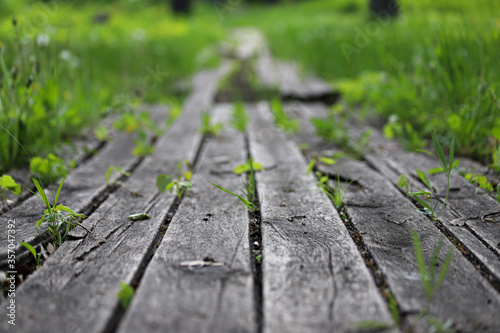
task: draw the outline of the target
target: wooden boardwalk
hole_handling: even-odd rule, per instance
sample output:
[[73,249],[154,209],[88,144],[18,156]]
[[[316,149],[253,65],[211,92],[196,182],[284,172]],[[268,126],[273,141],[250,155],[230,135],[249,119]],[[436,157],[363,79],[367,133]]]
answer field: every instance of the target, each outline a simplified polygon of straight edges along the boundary
[[[327,117],[329,106],[340,96],[333,88],[315,77],[300,77],[295,65],[274,60],[260,35],[251,29],[235,32],[235,47],[225,51],[230,55],[217,69],[201,72],[192,78],[192,91],[184,103],[182,115],[160,138],[150,138],[156,150],[149,157],[139,158],[132,154],[133,136],[112,132],[113,140],[96,146],[97,153],[82,160],[68,177],[61,194],[61,203],[89,216],[81,222],[91,233],[79,228],[73,230],[64,244],[18,286],[15,293],[15,327],[8,323],[8,298],[1,302],[0,332],[267,332],[428,332],[427,319],[434,317],[459,332],[500,332],[500,204],[489,195],[452,173],[450,198],[437,221],[430,220],[397,185],[399,175],[406,174],[416,187],[424,187],[416,176],[414,169],[427,170],[438,165],[428,156],[405,151],[396,143],[385,139],[378,129],[353,122],[346,125],[352,139],[362,136],[366,128],[372,131],[368,146],[359,159],[345,156],[332,165],[318,162],[312,172],[307,173],[309,162],[315,157],[329,155],[342,149],[317,136],[310,117]],[[286,114],[298,121],[300,131],[287,136],[275,126],[269,102],[257,100],[244,104],[250,120],[245,133],[231,128],[233,104],[214,103],[220,86],[236,61],[252,68],[262,87],[280,92]],[[0,216],[0,270],[9,271],[9,221],[15,221],[15,248],[18,271],[32,257],[18,242],[24,241],[38,247],[48,236],[37,232],[35,223],[44,210],[37,197],[27,196]],[[430,303],[428,316],[416,320],[428,303],[421,281],[411,235],[413,229],[419,234],[426,263],[443,236],[444,244],[437,261],[438,270],[443,265],[448,249],[453,249],[452,259],[443,283]],[[231,171],[246,162],[250,157],[264,167],[255,174],[261,210],[252,214],[233,197],[215,188],[210,181],[236,193],[242,186],[241,178]],[[177,163],[188,160],[193,173],[192,188],[181,198],[168,192],[160,194],[155,185],[157,174],[177,174]],[[318,189],[314,171],[327,175],[331,187],[337,186],[337,180],[345,185],[343,205],[337,210],[328,197]],[[201,113],[209,110],[213,122],[224,123],[224,130],[216,137],[200,133]],[[127,186],[104,182],[104,174],[109,166],[120,166],[131,173],[131,177],[113,176]],[[442,203],[446,189],[446,175],[436,174],[428,177],[437,197]],[[135,294],[129,308],[122,308],[118,296],[122,282],[134,287]],[[168,115],[169,106],[150,107],[152,119],[162,124]],[[128,216],[135,213],[147,213],[151,219],[131,221]],[[466,223],[455,224],[457,217]],[[371,328],[360,326],[370,322]]]

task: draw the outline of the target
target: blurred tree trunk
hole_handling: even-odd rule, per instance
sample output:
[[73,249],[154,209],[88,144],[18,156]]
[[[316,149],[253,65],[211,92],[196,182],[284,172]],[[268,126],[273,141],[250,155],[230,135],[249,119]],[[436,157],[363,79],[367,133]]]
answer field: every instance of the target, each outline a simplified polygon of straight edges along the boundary
[[173,12],[176,13],[180,13],[187,14],[190,12],[191,6],[191,0],[171,0],[171,7]]
[[384,16],[394,16],[398,15],[399,9],[399,7],[396,0],[370,0],[370,11],[373,15]]

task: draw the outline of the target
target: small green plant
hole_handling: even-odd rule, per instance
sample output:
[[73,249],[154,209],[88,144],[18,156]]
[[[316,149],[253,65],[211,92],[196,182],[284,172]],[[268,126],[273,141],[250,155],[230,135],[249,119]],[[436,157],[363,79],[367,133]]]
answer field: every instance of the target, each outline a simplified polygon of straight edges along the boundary
[[94,135],[98,141],[105,142],[110,140],[110,136],[108,128],[104,125],[98,125],[94,130]]
[[432,132],[432,137],[437,156],[429,151],[423,150],[417,150],[437,158],[440,163],[440,168],[430,169],[434,172],[445,172],[447,179],[447,186],[445,199],[438,213],[437,210],[438,200],[435,200],[431,192],[433,188],[426,174],[418,169],[415,170],[418,177],[430,191],[427,191],[419,188],[417,192],[407,192],[407,194],[412,196],[424,209],[424,211],[434,219],[438,219],[438,218],[447,202],[450,189],[450,175],[454,167],[458,164],[454,160],[454,138],[451,140],[449,156],[449,160],[447,161],[442,148],[436,135],[435,132]]
[[411,232],[417,262],[422,284],[427,300],[427,308],[444,280],[446,273],[451,261],[453,253],[453,246],[448,251],[446,257],[439,272],[435,271],[438,266],[438,257],[441,251],[444,241],[445,236],[441,236],[435,249],[434,250],[429,267],[428,268],[425,262],[421,242],[418,233],[414,230]]
[[135,140],[134,139],[135,146],[133,149],[133,153],[135,156],[144,157],[150,155],[154,152],[154,148],[152,144],[151,144],[149,140],[146,132],[141,130],[137,134],[137,136]]
[[250,172],[252,168],[255,171],[261,171],[263,170],[263,166],[261,164],[250,159],[250,160],[243,164],[236,166],[232,173],[234,173],[239,175],[245,173]]
[[206,134],[215,137],[217,137],[220,132],[223,128],[223,125],[220,123],[211,124],[211,117],[209,113],[204,111],[201,115],[202,119],[202,126],[200,129],[200,133],[204,135]]
[[36,224],[36,228],[42,228],[42,230],[47,232],[53,239],[55,246],[58,247],[62,244],[69,231],[78,225],[77,218],[85,218],[83,214],[78,214],[68,207],[61,205],[57,205],[58,201],[61,189],[62,189],[65,179],[62,180],[59,186],[56,194],[54,198],[54,203],[50,204],[45,192],[38,181],[34,178],[32,179],[38,193],[32,192],[35,195],[45,204],[46,208],[42,217]]
[[70,168],[74,167],[76,163],[73,161],[68,167],[62,158],[60,158],[49,152],[47,158],[37,157],[32,158],[30,162],[30,168],[31,174],[38,176],[44,184],[49,184],[67,176]]
[[232,119],[230,124],[237,130],[241,132],[245,132],[249,121],[249,118],[244,106],[242,102],[235,102],[232,114]]
[[116,130],[122,131],[128,133],[132,133],[146,130],[150,131],[156,135],[161,134],[161,131],[154,121],[152,120],[148,111],[143,111],[138,113],[131,110],[126,111],[119,119],[114,122],[114,126]]
[[130,286],[126,283],[121,281],[120,286],[120,290],[117,295],[119,301],[121,306],[124,308],[122,309],[127,309],[132,301],[132,300],[134,296],[135,292],[134,288]]
[[372,134],[372,130],[365,130],[362,135],[355,141],[354,142],[350,148],[357,159],[360,159],[365,152],[367,151],[369,145],[369,141]]
[[260,207],[257,203],[257,192],[255,180],[255,173],[253,167],[254,163],[252,159],[247,162],[248,168],[248,183],[242,178],[244,189],[240,189],[243,195],[239,195],[211,182],[211,184],[220,190],[236,197],[240,200],[240,205],[247,207],[250,212],[255,212],[260,210]]
[[166,121],[165,124],[165,130],[172,126],[182,113],[182,107],[179,101],[175,98],[170,98],[169,103],[171,106],[169,112],[169,116]]
[[391,115],[388,120],[383,129],[384,134],[388,139],[392,139],[397,138],[403,139],[403,143],[406,149],[413,150],[417,148],[425,145],[425,141],[421,137],[420,133],[414,129],[410,122],[405,122],[401,121],[397,115]]
[[342,185],[340,180],[340,176],[337,171],[337,185],[332,189],[329,184],[329,179],[328,175],[324,175],[320,172],[316,172],[317,185],[321,192],[325,193],[332,202],[336,208],[336,209],[340,209],[343,205],[344,197],[345,192],[350,185],[355,181],[351,180],[349,183]]
[[359,322],[354,323],[353,328],[364,329],[371,329],[375,330],[380,329],[387,329],[396,328],[401,324],[401,320],[397,303],[395,298],[393,294],[387,291],[386,296],[390,312],[393,320],[393,324],[390,324],[383,322],[375,320],[371,320]]
[[192,187],[191,183],[188,181],[183,181],[178,179],[174,179],[174,175],[159,174],[156,179],[156,185],[159,191],[163,193],[168,190],[172,193],[174,188],[176,188],[176,194],[179,199],[188,189]]
[[40,254],[37,254],[37,252],[35,248],[31,245],[27,243],[23,242],[20,242],[20,244],[24,246],[24,247],[30,251],[34,258],[36,263],[37,269],[41,267],[40,259]]
[[337,105],[332,107],[331,111],[326,119],[314,117],[310,119],[316,130],[316,134],[321,137],[343,148],[347,148],[349,145],[349,136],[347,128],[345,124],[348,119],[348,114],[344,112],[341,105]]
[[176,193],[178,198],[181,198],[184,193],[189,189],[192,188],[191,180],[193,175],[188,161],[182,161],[177,164],[178,177],[176,178],[172,175],[161,174],[157,176],[156,183],[158,190],[162,193],[168,190],[172,193],[174,188],[176,188]]
[[[441,268],[438,272],[437,268],[439,265],[438,258],[444,243],[444,236],[441,236],[436,247],[433,252],[429,266],[426,265],[420,239],[418,233],[413,229],[411,233],[418,268],[421,281],[426,297],[426,304],[418,313],[410,323],[410,331],[413,331],[413,329],[422,318],[426,318],[428,326],[429,332],[453,333],[454,332],[450,327],[452,322],[450,321],[443,323],[437,318],[433,316],[429,313],[431,303],[440,287],[443,282],[452,259],[453,251],[453,245],[448,251]],[[393,295],[389,292],[387,299],[394,324],[390,326],[386,323],[378,321],[365,321],[356,323],[352,326],[356,328],[367,329],[384,329],[395,328],[399,326],[401,321],[397,304]]]
[[7,196],[6,194],[8,191],[18,196],[22,194],[23,191],[21,185],[17,184],[13,178],[11,176],[7,175],[3,175],[0,179],[0,196],[4,209],[7,205]]
[[452,245],[449,249],[439,271],[436,269],[439,265],[438,260],[444,241],[445,236],[441,236],[436,247],[433,252],[429,266],[426,265],[420,239],[418,233],[413,229],[411,234],[415,252],[417,263],[422,285],[426,296],[426,305],[416,316],[411,326],[415,326],[416,322],[426,316],[429,326],[440,332],[454,332],[448,328],[451,323],[442,324],[437,318],[430,315],[429,312],[430,305],[433,299],[443,282],[452,259],[454,247]]
[[124,170],[122,167],[118,166],[109,166],[107,170],[105,176],[105,180],[108,185],[115,183],[122,185],[124,185],[124,183],[123,182],[115,181],[111,181],[111,177],[114,173],[123,175],[127,177],[131,176],[130,175],[130,173]]
[[427,188],[432,189],[433,189],[432,185],[429,180],[426,173],[418,169],[415,169],[417,176]]
[[275,125],[279,128],[283,130],[287,134],[291,134],[299,132],[299,124],[298,120],[292,118],[285,112],[282,104],[279,98],[273,98],[271,105],[271,111],[273,115]]
[[115,129],[128,133],[137,133],[137,136],[134,141],[135,145],[133,149],[133,155],[143,157],[150,155],[154,152],[154,148],[150,142],[147,133],[152,133],[156,136],[160,136],[163,132],[151,118],[149,111],[143,111],[139,113],[129,110],[120,117],[114,124]]
[[407,176],[404,174],[403,174],[399,176],[397,185],[401,188],[404,188],[406,193],[410,192],[409,191],[409,184]]
[[483,189],[489,192],[493,192],[494,189],[492,183],[483,175],[476,173],[468,173],[464,175],[464,178],[468,180],[471,184],[476,184],[479,186],[476,192],[480,189]]
[[324,156],[316,156],[312,158],[308,165],[307,169],[306,174],[308,174],[314,169],[318,162],[323,163],[327,165],[332,165],[336,164],[338,159],[346,156],[346,154],[342,152],[337,152],[332,155]]

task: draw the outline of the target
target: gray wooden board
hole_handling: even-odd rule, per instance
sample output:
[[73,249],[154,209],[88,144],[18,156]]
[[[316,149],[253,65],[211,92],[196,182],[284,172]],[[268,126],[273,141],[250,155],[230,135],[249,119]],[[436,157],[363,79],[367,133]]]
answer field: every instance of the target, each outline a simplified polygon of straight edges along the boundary
[[312,77],[300,78],[298,67],[293,63],[277,61],[276,66],[280,75],[281,92],[283,97],[292,99],[296,98],[301,99],[312,99],[326,95],[333,94],[333,90],[330,85],[318,78]]
[[[426,216],[414,209],[412,203],[381,175],[370,168],[364,163],[352,160],[344,160],[333,166],[322,165],[319,169],[330,174],[339,173],[343,178],[356,179],[360,186],[352,186],[348,188],[345,203],[348,215],[356,227],[363,235],[363,239],[385,276],[403,312],[414,312],[424,307],[425,303],[409,231],[415,229],[419,234],[428,260],[441,236],[439,231]],[[461,328],[466,330],[493,331],[500,329],[500,319],[496,314],[500,305],[500,297],[497,291],[493,289],[474,267],[456,250],[444,282],[431,305],[431,312],[444,321],[451,319]],[[452,246],[446,238],[445,248]],[[445,252],[443,250],[441,260]]]
[[[144,161],[127,181],[128,188],[121,188],[112,194],[84,223],[94,230],[92,234],[84,238],[66,241],[46,263],[16,290],[17,311],[16,332],[105,332],[116,325],[116,314],[119,309],[117,294],[120,288],[120,282],[132,284],[143,269],[154,250],[163,222],[167,217],[174,195],[169,193],[160,196],[154,184],[158,173],[175,174],[177,167],[177,163],[186,159],[193,161],[202,137],[197,131],[201,123],[200,111],[211,103],[218,80],[228,66],[224,66],[217,71],[203,72],[197,77],[195,91],[185,103],[186,110],[179,119],[158,142],[154,154],[148,157]],[[145,212],[153,217],[148,220],[133,222],[128,219],[129,214]],[[0,330],[6,331],[11,328],[6,321],[1,321]],[[141,198],[133,195],[129,190],[142,194]],[[6,306],[2,306],[1,314],[5,316]]]
[[[213,182],[235,193],[242,185],[240,177],[230,173],[212,173],[218,168],[231,169],[246,161],[246,152],[243,134],[227,128],[221,136],[206,143],[194,176],[192,181],[193,189],[184,199],[170,224],[166,234],[147,270],[125,319],[120,327],[119,332],[205,332],[253,332],[256,326],[254,301],[253,282],[250,259],[248,216],[246,208],[239,205],[237,199],[215,188],[210,182]],[[199,260],[208,258],[224,265],[220,267],[183,267],[180,263]],[[223,112],[226,119],[231,107],[218,106],[215,110],[215,121]]]
[[[120,166],[126,170],[131,171],[141,159],[133,155],[132,150],[134,146],[134,135],[118,132],[113,136],[113,141],[104,147],[95,157],[73,170],[67,177],[60,194],[58,203],[67,206],[77,212],[84,212],[89,211],[94,203],[99,202],[106,193],[112,186],[105,183],[105,173],[110,166]],[[30,253],[18,242],[24,241],[36,247],[48,234],[36,229],[36,222],[43,214],[45,208],[43,202],[36,196],[32,196],[19,206],[0,216],[1,221],[6,223],[0,223],[0,267],[6,266],[8,249],[7,221],[15,219],[15,237],[17,261]],[[152,118],[161,124],[166,118],[167,109],[162,107],[152,108]],[[53,186],[46,190],[48,198],[52,198],[52,191],[56,191],[57,187]],[[113,181],[118,179],[121,175],[115,173],[109,180]]]
[[[373,132],[370,141],[371,149],[364,156],[371,165],[381,173],[392,183],[397,186],[399,175],[405,173],[410,173],[414,175],[413,169],[409,168],[408,165],[425,170],[436,165],[433,160],[429,160],[425,155],[410,153],[401,149],[397,143],[383,138],[381,133],[373,128],[350,125],[349,130],[354,140],[369,128]],[[440,216],[445,228],[461,242],[481,263],[485,265],[496,278],[500,280],[500,262],[498,254],[488,248],[480,239],[471,233],[467,227],[450,225],[450,222],[457,218],[457,214],[446,206]],[[320,103],[305,103],[295,102],[287,105],[285,109],[296,117],[301,119],[301,125],[307,127],[294,137],[298,143],[309,142],[312,150],[320,151],[328,148],[324,141],[316,137],[309,121],[310,117],[326,117],[328,110],[326,106]],[[469,184],[465,184],[460,180],[460,184],[465,186],[470,193],[470,197],[476,199],[483,199],[484,194],[471,193],[476,190]],[[412,189],[425,187],[417,179]],[[498,233],[498,228],[487,235],[487,237],[495,237]],[[403,156],[410,156],[406,160]]]
[[[450,178],[450,191],[447,208],[443,210],[444,215],[440,216],[447,228],[456,235],[468,247],[477,249],[477,255],[485,260],[498,277],[500,270],[500,230],[499,226],[500,220],[500,204],[482,190],[477,191],[476,187],[457,174],[452,174]],[[378,152],[366,153],[365,157],[371,164],[389,177],[393,183],[397,183],[399,174],[405,174],[413,180],[416,176],[415,168],[426,172],[430,169],[438,166],[437,160],[422,154],[417,154],[400,149],[397,145],[385,139],[379,131],[372,129],[372,143]],[[428,176],[430,183],[437,191],[436,195],[444,201],[447,185],[446,176],[441,173]],[[466,225],[483,241],[488,244],[490,249],[494,252],[493,257],[486,245],[479,246],[462,226],[450,226],[450,221],[461,216],[467,218]],[[488,217],[494,221],[482,221],[480,217],[495,212],[499,213]],[[422,183],[415,179],[416,187],[424,188]],[[353,127],[353,132],[357,129]],[[390,149],[386,148],[390,145]]]
[[263,294],[264,332],[340,332],[355,331],[353,325],[360,321],[374,320],[390,323],[391,319],[386,306],[363,260],[342,221],[325,195],[315,190],[315,183],[313,177],[306,173],[307,165],[299,151],[287,141],[283,134],[275,129],[267,105],[261,104],[249,109],[252,117],[249,133],[249,139],[251,154],[254,160],[265,165],[274,165],[278,167],[256,174],[257,181],[262,200],[263,282]]
[[260,83],[265,86],[272,88],[279,88],[280,84],[280,75],[276,66],[275,65],[268,48],[264,48],[256,60],[255,67],[255,71]]
[[[416,229],[422,240],[422,246],[429,259],[441,235],[439,231],[424,215],[417,211],[411,202],[385,177],[364,163],[350,159],[342,159],[337,164],[329,166],[319,163],[318,168],[325,173],[332,175],[338,174],[345,179],[356,179],[358,184],[349,186],[346,191],[344,202],[352,222],[361,233],[365,243],[395,296],[402,311],[406,313],[413,313],[423,308],[426,300],[421,284],[410,234],[411,229]],[[455,251],[445,281],[435,297],[431,306],[431,312],[444,321],[451,318],[460,328],[470,331],[494,332],[500,329],[500,319],[496,314],[500,305],[500,296],[459,252]],[[301,118],[302,131],[312,135],[314,128],[305,118]],[[310,114],[323,115],[325,110],[316,104],[316,108],[305,106]],[[445,249],[452,245],[447,239]],[[445,254],[443,249],[440,259],[442,261]]]
[[328,83],[317,77],[309,76],[301,79],[298,68],[294,63],[279,61],[273,59],[269,50],[266,45],[259,48],[252,47],[259,51],[256,61],[255,72],[261,84],[268,87],[279,89],[283,98],[288,99],[311,99],[337,95],[333,88]]

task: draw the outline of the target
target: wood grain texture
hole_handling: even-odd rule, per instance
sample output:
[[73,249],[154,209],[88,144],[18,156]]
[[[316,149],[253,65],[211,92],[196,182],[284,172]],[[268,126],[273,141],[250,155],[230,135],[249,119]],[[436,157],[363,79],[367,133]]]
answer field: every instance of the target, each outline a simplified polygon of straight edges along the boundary
[[[448,200],[448,206],[457,213],[456,217],[461,216],[468,218],[467,224],[483,241],[487,243],[496,254],[500,256],[500,247],[497,246],[500,242],[500,229],[498,225],[500,222],[500,204],[494,199],[482,190],[477,190],[476,186],[468,183],[464,178],[459,175],[452,173],[450,180],[450,194]],[[430,169],[438,166],[437,160],[422,155],[404,151],[400,149],[392,149],[387,151],[388,158],[385,159],[395,171],[406,174],[412,177],[416,175],[414,170],[418,169],[426,172]],[[446,193],[447,183],[445,173],[434,174],[429,176],[429,180],[436,191],[436,195],[443,200]],[[387,143],[382,136],[380,132],[374,131],[373,138],[379,140],[380,144]],[[373,157],[373,161],[374,165],[381,165],[382,161],[372,154],[367,156],[367,160]],[[493,213],[498,213],[493,215],[489,216],[493,221],[482,221],[480,217]],[[379,145],[382,150],[384,146]]]
[[[224,169],[232,169],[246,161],[246,153],[244,135],[226,127],[223,135],[207,142],[202,154],[192,182],[193,189],[183,201],[170,224],[166,234],[147,270],[128,313],[118,332],[166,332],[255,332],[255,310],[253,294],[253,280],[250,261],[248,215],[246,207],[240,206],[236,200],[228,194],[216,189],[210,182],[215,183],[235,193],[242,185],[239,177],[231,173],[220,173],[214,174],[210,171],[220,166],[222,160]],[[223,265],[219,267],[185,267],[180,263],[197,260],[214,261]],[[216,107],[214,120],[226,118],[232,107],[226,105]]]
[[[100,202],[114,186],[105,183],[105,173],[110,166],[121,166],[124,170],[132,171],[141,159],[133,155],[132,150],[134,146],[134,135],[119,132],[115,132],[112,141],[101,150],[95,157],[73,170],[67,177],[59,197],[59,203],[84,214],[92,210],[93,205]],[[0,220],[6,223],[0,223],[0,267],[6,266],[7,252],[7,220],[16,220],[16,252],[18,261],[27,256],[32,256],[19,242],[26,242],[37,247],[42,241],[47,239],[48,234],[36,229],[36,222],[43,214],[45,207],[42,201],[36,196],[32,196],[16,208],[0,216]],[[151,108],[151,118],[162,124],[166,118],[167,108],[163,107]],[[48,198],[52,198],[57,189],[55,185],[50,187],[45,191]],[[117,180],[121,175],[113,174],[109,181]]]
[[327,197],[315,189],[315,182],[311,175],[306,174],[307,165],[297,149],[287,141],[283,134],[275,129],[271,121],[268,106],[263,103],[251,109],[252,118],[249,136],[251,155],[255,160],[264,165],[276,165],[276,168],[257,174],[257,180],[262,199],[263,275],[263,292],[264,332],[351,332],[355,323],[368,320],[375,320],[390,323],[391,319],[386,306],[363,260],[343,223]]
[[[350,123],[349,132],[354,140],[360,136],[366,130],[371,130],[370,149],[364,154],[364,158],[368,161],[370,165],[386,177],[393,185],[397,186],[399,175],[406,174],[414,184],[413,189],[426,187],[415,177],[414,169],[419,168],[426,171],[431,167],[437,166],[436,162],[421,154],[416,154],[403,150],[398,143],[385,139],[381,133],[374,128],[366,126],[357,126]],[[451,225],[450,222],[460,216],[455,208],[450,205],[444,207],[439,217],[447,231],[461,242],[464,249],[477,258],[479,264],[484,264],[496,279],[500,279],[500,262],[498,254],[485,244],[481,237],[474,234],[468,226]],[[321,103],[295,103],[287,104],[286,110],[301,121],[301,125],[305,128],[298,134],[293,137],[297,143],[308,143],[312,151],[332,150],[328,143],[314,135],[314,130],[309,122],[310,117],[326,117],[329,109]],[[484,192],[476,193],[473,185],[465,184],[471,198],[483,200]],[[495,242],[499,230],[494,230],[486,236],[492,237],[491,242]],[[474,218],[466,223],[474,222]],[[464,183],[461,179],[460,184]],[[410,155],[405,159],[404,157]]]
[[[500,218],[500,204],[483,191],[479,190],[459,175],[452,173],[450,180],[450,191],[448,203],[444,208],[439,218],[443,221],[444,227],[459,239],[496,277],[500,280],[500,229],[498,225]],[[414,184],[413,189],[426,187],[416,176],[415,168],[425,172],[431,168],[438,166],[437,161],[422,154],[417,154],[405,151],[396,144],[385,139],[379,131],[372,129],[372,138],[371,143],[376,151],[365,154],[366,160],[388,178],[396,186],[399,174],[406,174]],[[445,174],[429,175],[429,180],[436,191],[435,196],[444,202],[447,183]],[[466,226],[454,226],[449,223],[459,217],[466,217]],[[488,217],[493,220],[481,220],[482,215],[498,212]],[[352,133],[361,132],[359,127],[352,126]]]
[[[368,249],[378,265],[404,313],[415,313],[424,307],[426,301],[421,284],[410,234],[412,228],[419,233],[427,259],[429,259],[442,234],[425,216],[415,209],[413,204],[384,176],[368,166],[366,163],[349,159],[343,159],[336,164],[331,166],[322,164],[318,166],[321,171],[334,177],[338,173],[344,179],[357,180],[345,192],[344,203],[351,221],[361,234]],[[444,282],[431,305],[431,312],[442,320],[452,319],[457,327],[466,331],[474,331],[493,332],[500,329],[500,321],[495,314],[500,304],[500,298],[497,291],[493,289],[467,260],[455,249],[452,261]],[[308,113],[323,116],[326,108],[320,106],[306,108]],[[301,122],[302,130],[312,136],[314,129],[304,117]],[[447,239],[445,248],[452,246]],[[441,263],[445,253],[443,249],[440,259]],[[306,138],[306,134],[302,134],[302,138]],[[332,186],[337,185],[334,180]]]
[[[16,329],[20,332],[101,332],[110,330],[116,326],[120,309],[117,296],[121,281],[131,285],[137,281],[155,248],[174,198],[174,194],[160,195],[154,184],[158,173],[175,174],[178,162],[188,158],[193,162],[202,138],[197,129],[201,123],[200,114],[202,109],[209,106],[213,99],[215,88],[221,75],[225,73],[227,66],[217,71],[202,72],[195,83],[196,88],[185,104],[185,112],[166,134],[158,142],[154,154],[148,157],[144,161],[128,180],[128,188],[121,188],[112,194],[84,223],[93,230],[92,234],[84,238],[65,242],[46,263],[18,288],[16,293],[17,315]],[[153,217],[151,219],[133,222],[128,219],[128,215],[144,211]],[[6,321],[1,321],[0,330],[6,330],[8,325]],[[140,197],[133,195],[129,190],[140,193]],[[6,307],[2,306],[1,314],[5,315]]]

